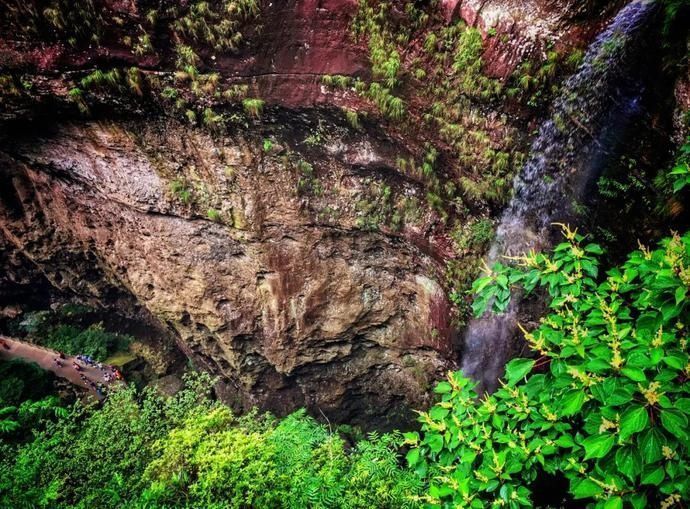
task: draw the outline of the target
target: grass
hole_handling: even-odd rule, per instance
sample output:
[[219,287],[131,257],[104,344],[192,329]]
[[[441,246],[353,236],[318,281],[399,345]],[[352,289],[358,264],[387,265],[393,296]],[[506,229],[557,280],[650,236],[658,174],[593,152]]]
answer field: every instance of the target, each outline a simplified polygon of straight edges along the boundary
[[259,118],[262,114],[265,103],[262,99],[256,98],[245,98],[242,102],[243,108],[246,113],[251,116],[255,118]]

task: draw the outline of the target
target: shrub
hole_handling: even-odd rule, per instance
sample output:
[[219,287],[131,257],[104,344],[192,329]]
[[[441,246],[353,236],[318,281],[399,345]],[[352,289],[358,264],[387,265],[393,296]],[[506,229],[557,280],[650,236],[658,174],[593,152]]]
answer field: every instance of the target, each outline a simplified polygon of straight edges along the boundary
[[[207,396],[212,382],[207,375],[186,378],[186,388],[173,397],[165,397],[149,390],[140,395],[131,387],[112,394],[101,409],[89,409],[77,404],[68,415],[61,411],[57,423],[38,433],[32,440],[13,449],[0,448],[0,507],[102,508],[177,508],[244,508],[249,507],[299,509],[307,507],[354,509],[358,508],[401,509],[417,507],[416,497],[421,492],[421,483],[414,473],[399,466],[397,448],[400,438],[397,434],[379,436],[374,434],[350,448],[339,434],[307,417],[302,410],[279,421],[270,416],[253,413],[240,417]],[[13,411],[3,411],[0,404],[0,422]]]
[[215,209],[208,209],[207,214],[208,219],[214,222],[220,222],[221,220],[221,215],[219,211]]
[[686,331],[690,323],[690,234],[666,239],[656,251],[641,247],[621,266],[600,277],[598,256],[603,252],[596,244],[583,245],[583,237],[565,227],[566,241],[556,246],[552,256],[531,253],[519,259],[519,267],[495,265],[491,273],[475,282],[475,313],[504,312],[510,300],[510,288],[519,285],[527,293],[543,287],[550,297],[549,314],[542,319],[538,328],[524,335],[538,358],[512,360],[507,366],[503,387],[478,403],[470,381],[454,372],[434,390],[443,400],[420,417],[423,432],[406,434],[406,440],[416,446],[407,455],[408,462],[431,481],[427,497],[430,507],[445,507],[449,504],[465,507],[531,506],[531,484],[545,473],[566,477],[570,484],[569,494],[584,505],[601,509],[629,507],[670,507],[690,497],[690,478],[688,417],[690,413],[690,369]]
[[246,113],[251,116],[258,118],[261,114],[265,105],[265,101],[257,98],[245,98],[242,102],[243,107]]

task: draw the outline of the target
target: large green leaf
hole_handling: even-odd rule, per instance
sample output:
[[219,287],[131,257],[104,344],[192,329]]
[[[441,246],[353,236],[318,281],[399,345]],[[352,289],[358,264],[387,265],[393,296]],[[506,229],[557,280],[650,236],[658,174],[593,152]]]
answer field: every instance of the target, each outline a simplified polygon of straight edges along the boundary
[[413,467],[418,463],[420,456],[420,451],[418,448],[414,448],[409,450],[406,456],[406,459],[409,467]]
[[585,450],[585,455],[584,459],[595,459],[604,457],[613,447],[615,439],[612,434],[599,434],[601,435],[590,436],[582,441],[582,445]]
[[425,438],[425,442],[429,447],[430,450],[434,453],[438,453],[442,450],[444,442],[442,435],[435,433],[427,434]]
[[531,359],[512,359],[506,366],[505,378],[509,386],[513,386],[527,375],[533,368],[535,361]]
[[566,416],[572,415],[580,411],[585,401],[585,394],[583,390],[577,389],[566,393],[561,402],[561,415]]
[[661,466],[650,465],[650,468],[645,470],[641,478],[641,484],[652,485],[659,485],[664,479],[665,475],[663,467]]
[[571,486],[571,492],[576,499],[588,498],[596,496],[603,493],[603,488],[598,484],[588,479],[583,479],[585,480],[575,481],[575,484]]
[[638,442],[639,448],[644,464],[650,464],[654,463],[662,458],[662,447],[665,442],[663,435],[654,427],[643,432],[639,435]]
[[687,417],[682,413],[672,410],[662,410],[660,414],[662,426],[667,430],[677,437],[683,440],[688,439],[687,429],[688,421]]
[[644,371],[638,368],[628,367],[630,368],[622,368],[621,373],[632,380],[636,382],[642,382],[646,381],[646,377]]
[[445,381],[442,381],[438,383],[434,389],[434,392],[438,394],[444,394],[448,393],[452,391],[452,388],[449,382]]
[[638,452],[632,447],[619,448],[616,453],[615,458],[616,465],[619,471],[630,479],[633,480],[639,475],[642,469],[642,461]]
[[618,497],[613,497],[608,499],[604,505],[604,509],[623,509],[623,502],[622,498],[617,496]]
[[630,436],[643,430],[649,424],[649,417],[646,408],[638,405],[635,405],[625,411],[622,416],[620,422],[620,437],[623,441]]

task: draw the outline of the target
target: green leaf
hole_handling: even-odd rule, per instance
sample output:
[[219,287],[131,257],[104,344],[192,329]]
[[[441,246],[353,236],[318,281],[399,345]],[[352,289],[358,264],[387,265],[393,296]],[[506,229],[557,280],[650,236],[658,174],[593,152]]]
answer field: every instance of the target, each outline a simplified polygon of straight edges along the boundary
[[682,440],[688,440],[688,435],[686,429],[688,425],[688,418],[681,413],[674,410],[661,410],[661,425],[676,436]]
[[505,377],[509,386],[513,386],[527,375],[533,368],[535,361],[531,359],[515,359],[506,364],[506,373]]
[[675,401],[674,407],[682,412],[686,414],[690,414],[690,398],[681,398]]
[[645,509],[647,506],[647,499],[645,493],[638,493],[630,496],[630,502],[633,508],[634,509]]
[[660,466],[650,465],[651,468],[643,474],[641,480],[641,484],[658,486],[664,479],[665,475],[663,467]]
[[614,498],[609,498],[604,505],[604,509],[622,509],[623,507],[623,501],[621,497],[612,497]]
[[436,385],[434,392],[438,394],[444,394],[448,393],[452,391],[452,387],[449,382],[443,381]]
[[643,461],[646,464],[650,464],[654,463],[662,458],[662,445],[664,445],[664,438],[658,430],[653,428],[643,432],[639,435],[638,442]]
[[673,410],[662,410],[660,414],[662,425],[663,427],[674,435],[682,440],[688,440],[688,435],[686,431],[688,420],[684,414]]
[[646,377],[644,373],[645,372],[638,368],[623,368],[621,371],[622,374],[634,381],[638,382],[642,382],[646,381]]
[[568,392],[563,398],[561,402],[561,415],[566,416],[572,415],[580,411],[585,401],[585,394],[583,390],[579,390],[575,389]]
[[599,485],[588,479],[580,480],[574,487],[571,487],[571,491],[575,499],[590,498],[598,495],[603,493],[603,488]]
[[432,433],[426,435],[424,442],[429,446],[430,450],[434,453],[438,453],[442,450],[444,443],[443,437],[440,434]]
[[602,434],[600,435],[590,436],[582,441],[582,445],[585,450],[585,460],[590,459],[595,459],[604,457],[612,448],[614,444],[614,436],[610,434]]
[[437,421],[441,421],[450,413],[450,409],[439,406],[434,406],[429,410],[429,415],[433,420]]
[[631,447],[619,448],[616,453],[615,458],[616,465],[619,471],[629,478],[630,480],[634,480],[640,473],[642,469],[642,461],[638,452]]
[[682,370],[686,367],[687,363],[687,356],[683,354],[679,353],[673,353],[665,355],[662,361],[670,367],[677,370]]
[[620,438],[623,440],[627,439],[628,437],[645,429],[649,422],[648,414],[646,408],[641,406],[635,405],[625,411],[622,416],[620,422]]
[[565,448],[572,448],[575,444],[574,440],[573,439],[570,435],[564,435],[560,437],[554,442],[560,447]]
[[419,439],[419,433],[415,432],[405,432],[404,434],[403,432],[403,437],[406,441],[406,443],[412,443],[410,444],[418,443]]
[[420,455],[420,451],[418,448],[414,448],[409,450],[406,456],[406,459],[409,467],[414,467],[419,461]]

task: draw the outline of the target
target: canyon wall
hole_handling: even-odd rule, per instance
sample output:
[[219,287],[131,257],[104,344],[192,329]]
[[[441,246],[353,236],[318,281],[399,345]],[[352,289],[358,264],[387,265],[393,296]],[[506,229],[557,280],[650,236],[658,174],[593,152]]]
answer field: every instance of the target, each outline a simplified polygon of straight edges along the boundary
[[[429,385],[458,362],[457,302],[451,304],[448,263],[471,253],[475,264],[486,245],[465,246],[456,232],[500,211],[501,201],[493,198],[472,201],[470,189],[456,194],[458,180],[481,178],[467,169],[467,159],[451,154],[449,141],[423,121],[432,101],[419,86],[425,78],[406,76],[399,88],[410,112],[405,123],[387,118],[352,86],[338,89],[324,85],[324,76],[373,79],[367,42],[353,39],[351,25],[359,4],[349,0],[260,1],[261,15],[241,28],[246,43],[229,52],[198,45],[199,70],[228,86],[240,83],[266,103],[261,118],[229,108],[230,123],[221,130],[203,128],[138,90],[127,97],[97,88],[89,92],[88,112],[77,112],[74,89],[93,68],[134,68],[152,84],[181,72],[170,34],[155,27],[151,32],[156,52],[139,55],[130,47],[153,4],[131,0],[95,2],[95,10],[107,27],[98,41],[69,44],[46,29],[42,40],[30,34],[24,4],[13,1],[0,17],[0,243],[0,280],[13,290],[0,293],[1,304],[10,306],[13,295],[26,304],[32,287],[112,309],[119,306],[144,315],[173,338],[195,365],[218,375],[220,397],[243,410],[256,406],[282,413],[304,406],[337,421],[391,426],[410,418],[409,407],[424,407],[429,401]],[[433,28],[441,30],[462,20],[482,33],[482,71],[495,86],[509,82],[522,62],[545,59],[549,48],[582,48],[611,14],[617,2],[586,5],[573,2],[443,1],[431,13]],[[479,157],[505,149],[507,158],[529,146],[529,129],[545,114],[542,109],[494,99],[475,104],[466,116],[481,127],[466,132],[486,144]],[[412,34],[401,61],[416,61],[427,33]],[[201,111],[212,120],[218,99],[212,94],[195,98]],[[439,206],[434,193],[447,192],[452,207]],[[403,15],[403,6],[392,3],[390,19]],[[435,165],[432,180],[424,163]]]

